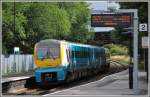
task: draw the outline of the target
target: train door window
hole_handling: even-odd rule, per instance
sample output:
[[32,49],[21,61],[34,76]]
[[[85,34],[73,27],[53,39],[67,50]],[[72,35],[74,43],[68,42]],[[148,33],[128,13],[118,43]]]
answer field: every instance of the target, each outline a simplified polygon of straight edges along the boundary
[[69,57],[69,63],[71,67],[72,64],[72,53],[71,49],[68,49]]
[[77,53],[77,58],[82,58],[82,52],[81,51],[77,51],[78,55]]
[[75,56],[74,53],[75,51],[72,50],[72,58],[73,60]]
[[102,63],[102,57],[100,55],[99,60],[100,66]]
[[106,63],[105,62],[105,56],[104,52],[101,53],[102,59],[102,64]]
[[70,50],[66,49],[67,60],[69,63],[69,51]]

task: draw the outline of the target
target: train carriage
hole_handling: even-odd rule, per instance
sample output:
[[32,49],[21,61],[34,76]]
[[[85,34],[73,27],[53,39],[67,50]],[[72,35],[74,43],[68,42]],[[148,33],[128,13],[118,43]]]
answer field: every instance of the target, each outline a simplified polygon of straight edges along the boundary
[[109,57],[109,53],[108,52],[105,48],[101,47],[91,46],[92,45],[87,45],[76,43],[51,39],[46,39],[48,40],[43,40],[37,43],[36,44],[34,50],[34,62],[37,67],[36,71],[35,69],[35,74],[36,82],[41,84],[54,82],[65,81],[67,80],[68,81],[80,78],[81,77],[90,75],[94,73],[96,73],[103,70],[106,70],[106,66],[107,68],[109,64],[106,59]]

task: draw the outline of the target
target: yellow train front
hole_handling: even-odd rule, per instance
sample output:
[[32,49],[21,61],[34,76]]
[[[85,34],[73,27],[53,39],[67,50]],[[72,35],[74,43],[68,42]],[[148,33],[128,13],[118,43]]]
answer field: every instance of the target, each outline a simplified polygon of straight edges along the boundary
[[34,63],[35,63],[37,67],[35,71],[35,75],[36,81],[37,83],[44,84],[53,82],[68,81],[76,79],[90,75],[94,73],[99,73],[97,72],[105,70],[109,67],[109,63],[106,60],[108,56],[109,58],[109,53],[103,48],[98,47],[94,46],[81,44],[73,43],[51,39],[46,39],[48,40],[43,40],[37,43],[36,44],[34,50]]

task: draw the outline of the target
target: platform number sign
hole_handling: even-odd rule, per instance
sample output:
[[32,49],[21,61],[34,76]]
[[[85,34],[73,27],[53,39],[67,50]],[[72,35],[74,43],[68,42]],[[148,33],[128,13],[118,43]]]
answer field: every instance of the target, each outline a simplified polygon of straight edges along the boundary
[[147,31],[147,24],[145,23],[141,23],[143,24],[139,24],[139,31],[143,32],[146,31]]

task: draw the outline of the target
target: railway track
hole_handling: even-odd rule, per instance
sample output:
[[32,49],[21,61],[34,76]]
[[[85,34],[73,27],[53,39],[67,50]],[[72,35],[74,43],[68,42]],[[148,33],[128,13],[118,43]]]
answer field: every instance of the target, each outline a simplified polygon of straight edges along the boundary
[[58,84],[54,85],[50,85],[45,87],[37,87],[34,81],[34,77],[30,78],[31,79],[27,79],[11,82],[7,83],[3,83],[2,86],[2,91],[3,95],[43,95],[48,93],[52,93],[56,91],[65,89],[80,85],[88,83],[94,81],[99,80],[104,77],[111,74],[119,72],[128,68],[128,65],[127,64],[123,64],[115,60],[110,60],[110,70],[109,68],[108,72],[102,72],[96,75],[88,77],[85,77],[81,79],[73,81],[73,82]]

